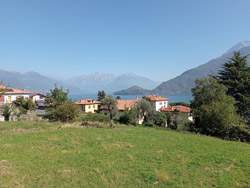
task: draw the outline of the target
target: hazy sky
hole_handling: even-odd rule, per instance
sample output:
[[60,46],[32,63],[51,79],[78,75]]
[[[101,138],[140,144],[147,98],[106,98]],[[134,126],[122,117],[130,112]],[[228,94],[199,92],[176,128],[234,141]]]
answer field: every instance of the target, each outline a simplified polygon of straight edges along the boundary
[[221,55],[234,45],[242,40],[250,40],[250,0],[121,0],[0,0],[0,69],[14,70],[22,72],[31,71],[36,71],[46,75],[54,75],[62,77],[67,77],[98,72],[119,74],[130,72],[145,76],[158,81],[165,81],[174,77],[191,68],[195,67]]

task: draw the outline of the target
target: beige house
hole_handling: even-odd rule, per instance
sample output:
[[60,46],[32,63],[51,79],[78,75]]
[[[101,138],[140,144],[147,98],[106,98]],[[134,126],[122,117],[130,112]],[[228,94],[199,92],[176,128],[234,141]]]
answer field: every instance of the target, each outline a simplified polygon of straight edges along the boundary
[[99,107],[99,105],[102,103],[99,101],[97,101],[93,99],[85,99],[83,100],[82,100],[75,102],[75,104],[80,105],[81,108],[83,112],[88,113],[88,112],[91,113],[95,113],[93,112],[98,111]]

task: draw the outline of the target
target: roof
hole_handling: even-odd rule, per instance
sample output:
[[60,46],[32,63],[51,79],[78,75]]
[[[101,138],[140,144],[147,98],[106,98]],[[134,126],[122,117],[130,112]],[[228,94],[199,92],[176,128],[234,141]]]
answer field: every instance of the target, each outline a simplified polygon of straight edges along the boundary
[[84,105],[91,104],[101,104],[101,102],[93,99],[85,99],[75,102],[75,104],[80,104],[78,105],[82,104]]
[[36,92],[37,93],[34,93],[30,96],[33,97],[37,95],[45,97],[48,97],[44,95]]
[[150,95],[146,97],[148,98],[152,101],[168,101],[169,99],[164,97],[152,95]]
[[178,105],[176,106],[170,106],[166,108],[161,109],[161,111],[165,111],[172,112],[175,110],[177,110],[181,112],[188,113],[192,112],[191,111],[191,108],[184,106]]
[[23,89],[22,90],[9,87],[8,87],[1,85],[0,86],[0,92],[4,92],[4,94],[9,94],[7,95],[14,94],[29,94],[32,92],[26,91]]
[[117,100],[117,106],[118,110],[121,110],[122,111],[126,109],[126,108],[130,108],[134,106],[140,99],[135,99],[137,100]]

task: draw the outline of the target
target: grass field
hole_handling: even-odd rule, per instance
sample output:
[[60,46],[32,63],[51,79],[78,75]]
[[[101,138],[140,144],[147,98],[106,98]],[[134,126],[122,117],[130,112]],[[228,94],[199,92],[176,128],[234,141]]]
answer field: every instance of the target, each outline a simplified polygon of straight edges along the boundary
[[248,144],[221,140],[209,137],[180,132],[165,130],[157,130],[153,128],[148,128],[118,125],[114,130],[106,128],[80,128],[43,122],[12,122],[10,123],[0,123],[0,187],[104,187],[189,187],[193,188],[198,187],[223,187],[227,188],[236,187],[250,187],[250,145]]

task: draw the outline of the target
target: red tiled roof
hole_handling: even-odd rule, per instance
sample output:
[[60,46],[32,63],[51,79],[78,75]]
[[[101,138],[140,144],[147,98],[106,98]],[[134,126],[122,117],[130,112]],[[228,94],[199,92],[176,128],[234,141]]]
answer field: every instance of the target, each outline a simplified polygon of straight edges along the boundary
[[13,88],[4,86],[2,85],[0,85],[0,89],[1,91],[0,92],[4,92],[4,94],[30,94],[31,92],[23,90]]
[[148,98],[152,101],[168,101],[169,99],[164,97],[152,95],[150,95],[146,97]]
[[101,102],[99,101],[97,101],[93,99],[85,99],[75,102],[75,104],[85,104],[83,105],[90,104],[101,104]]
[[121,110],[122,111],[126,109],[126,108],[130,108],[134,106],[140,99],[135,99],[137,100],[117,100],[117,106],[118,110]]
[[170,106],[166,108],[161,109],[161,111],[165,111],[172,112],[175,110],[177,110],[181,112],[190,113],[191,109],[191,108],[184,106],[179,105],[175,106]]

